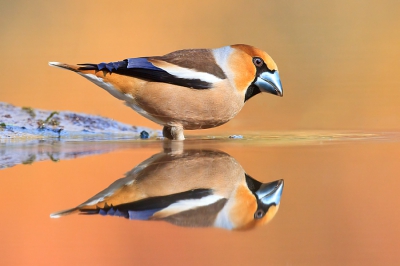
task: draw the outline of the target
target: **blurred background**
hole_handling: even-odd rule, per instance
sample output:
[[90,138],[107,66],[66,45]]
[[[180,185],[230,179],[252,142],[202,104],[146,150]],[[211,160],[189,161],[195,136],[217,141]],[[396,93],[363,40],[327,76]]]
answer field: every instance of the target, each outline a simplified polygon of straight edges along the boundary
[[[290,131],[314,130],[339,131],[400,131],[400,15],[400,0],[274,1],[216,1],[84,0],[54,1],[0,0],[0,101],[19,106],[61,111],[65,110],[105,116],[126,123],[161,129],[161,127],[142,117],[100,88],[74,73],[48,67],[49,60],[69,63],[106,62],[133,57],[160,55],[184,48],[214,48],[237,43],[250,44],[268,52],[278,65],[284,89],[284,98],[263,94],[252,98],[237,117],[221,127],[197,132],[204,134],[230,132],[241,134],[250,131],[287,131],[277,136],[291,135]],[[202,229],[184,230],[167,224],[133,223],[123,219],[74,216],[57,220],[48,218],[50,213],[80,203],[109,185],[136,165],[161,150],[162,142],[144,142],[147,146],[73,160],[50,161],[18,166],[2,170],[0,178],[0,201],[2,205],[0,250],[4,250],[0,265],[97,265],[106,264],[125,265],[130,262],[146,265],[172,264],[177,265],[253,265],[257,264],[282,265],[400,265],[398,253],[400,229],[399,200],[399,138],[385,142],[350,142],[334,145],[327,142],[304,145],[251,145],[247,142],[231,141],[216,146],[232,155],[253,178],[265,182],[283,178],[285,183],[281,209],[274,220],[263,229],[242,233]]]
[[107,1],[42,1],[15,0],[11,1],[0,1],[0,73],[0,100],[14,105],[53,110],[67,110],[106,116],[122,122],[156,128],[162,128],[142,117],[100,88],[75,74],[49,67],[48,60],[72,63],[115,61],[130,57],[161,55],[180,49],[191,48],[214,48],[237,43],[250,44],[268,52],[278,64],[284,89],[284,98],[263,94],[251,99],[237,117],[221,127],[201,132],[251,130],[395,130],[400,128],[400,81],[397,75],[400,68],[400,43],[399,18],[400,2],[393,0],[369,1],[319,1],[315,0],[293,1],[191,1],[129,1],[125,0]]

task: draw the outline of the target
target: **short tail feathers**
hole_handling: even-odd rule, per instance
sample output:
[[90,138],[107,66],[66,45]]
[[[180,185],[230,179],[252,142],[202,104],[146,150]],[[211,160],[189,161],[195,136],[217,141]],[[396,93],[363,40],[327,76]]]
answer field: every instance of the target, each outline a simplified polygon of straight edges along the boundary
[[119,61],[106,63],[92,64],[93,63],[77,64],[81,67],[78,69],[83,70],[105,70],[111,72],[115,71],[119,69],[123,69],[127,68],[128,64],[128,60],[122,60],[124,61]]
[[71,65],[63,63],[57,62],[48,62],[49,66],[51,66],[65,69],[70,70],[76,72],[78,72],[80,67],[79,65]]
[[53,218],[57,218],[71,214],[79,212],[79,208],[77,207],[74,208],[65,210],[57,212],[50,214],[50,217]]
[[74,71],[76,72],[80,72],[86,70],[93,70],[97,71],[104,70],[110,72],[112,72],[122,68],[122,69],[127,68],[128,64],[128,60],[125,60],[121,61],[106,63],[92,64],[94,63],[85,63],[81,64],[73,65],[57,62],[49,62],[49,65],[52,66]]
[[77,213],[87,215],[99,214],[105,216],[103,215],[117,216],[127,218],[129,218],[129,212],[126,210],[120,210],[112,206],[113,205],[109,206],[105,204],[104,208],[102,208],[96,207],[95,209],[91,208],[87,209],[78,207],[57,212],[50,214],[51,219],[52,218],[58,218],[75,213]]

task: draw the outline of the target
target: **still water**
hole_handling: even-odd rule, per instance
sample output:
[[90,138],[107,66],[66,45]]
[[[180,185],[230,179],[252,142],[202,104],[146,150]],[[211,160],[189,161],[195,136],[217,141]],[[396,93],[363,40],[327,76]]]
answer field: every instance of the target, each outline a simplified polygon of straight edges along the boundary
[[396,133],[302,132],[246,135],[242,138],[230,139],[226,136],[212,137],[197,136],[180,143],[159,140],[137,141],[35,141],[22,143],[2,143],[0,147],[0,198],[2,206],[1,219],[1,265],[253,265],[396,265],[400,263],[400,257],[397,251],[400,244],[399,181],[400,136]]

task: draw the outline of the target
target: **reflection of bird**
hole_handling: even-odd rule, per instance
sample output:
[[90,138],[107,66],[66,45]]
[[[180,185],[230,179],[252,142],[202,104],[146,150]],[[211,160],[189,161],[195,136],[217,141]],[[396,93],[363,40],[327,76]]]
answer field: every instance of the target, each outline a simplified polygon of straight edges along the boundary
[[107,188],[75,208],[55,213],[50,216],[55,218],[72,213],[114,215],[136,220],[163,220],[180,226],[201,227],[212,226],[230,229],[250,229],[257,225],[264,224],[273,218],[278,209],[283,188],[283,180],[263,184],[248,176],[238,162],[227,154],[219,151],[205,150],[185,150],[181,154],[161,153],[155,155],[140,164],[127,173],[125,178],[117,180]]
[[210,128],[224,124],[234,117],[242,108],[246,100],[261,92],[266,92],[281,96],[283,92],[276,64],[268,54],[261,50],[247,45],[232,45],[216,49],[196,49],[176,51],[163,56],[132,58],[110,63],[72,65],[55,62],[50,62],[49,65],[67,69],[76,72],[101,87],[120,100],[124,100],[126,104],[145,117],[159,124],[164,126],[163,133],[166,138],[184,140],[183,129],[187,130]]

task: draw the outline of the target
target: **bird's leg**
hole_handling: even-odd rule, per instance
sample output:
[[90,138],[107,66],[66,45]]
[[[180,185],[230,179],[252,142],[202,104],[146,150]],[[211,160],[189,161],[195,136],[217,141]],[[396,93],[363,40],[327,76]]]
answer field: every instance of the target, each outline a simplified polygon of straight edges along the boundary
[[183,132],[183,127],[181,126],[169,126],[167,125],[163,127],[163,136],[166,138],[173,140],[184,140],[185,138]]
[[171,141],[167,140],[163,142],[163,147],[164,153],[174,155],[179,155],[183,154],[184,148],[184,142],[182,141]]

